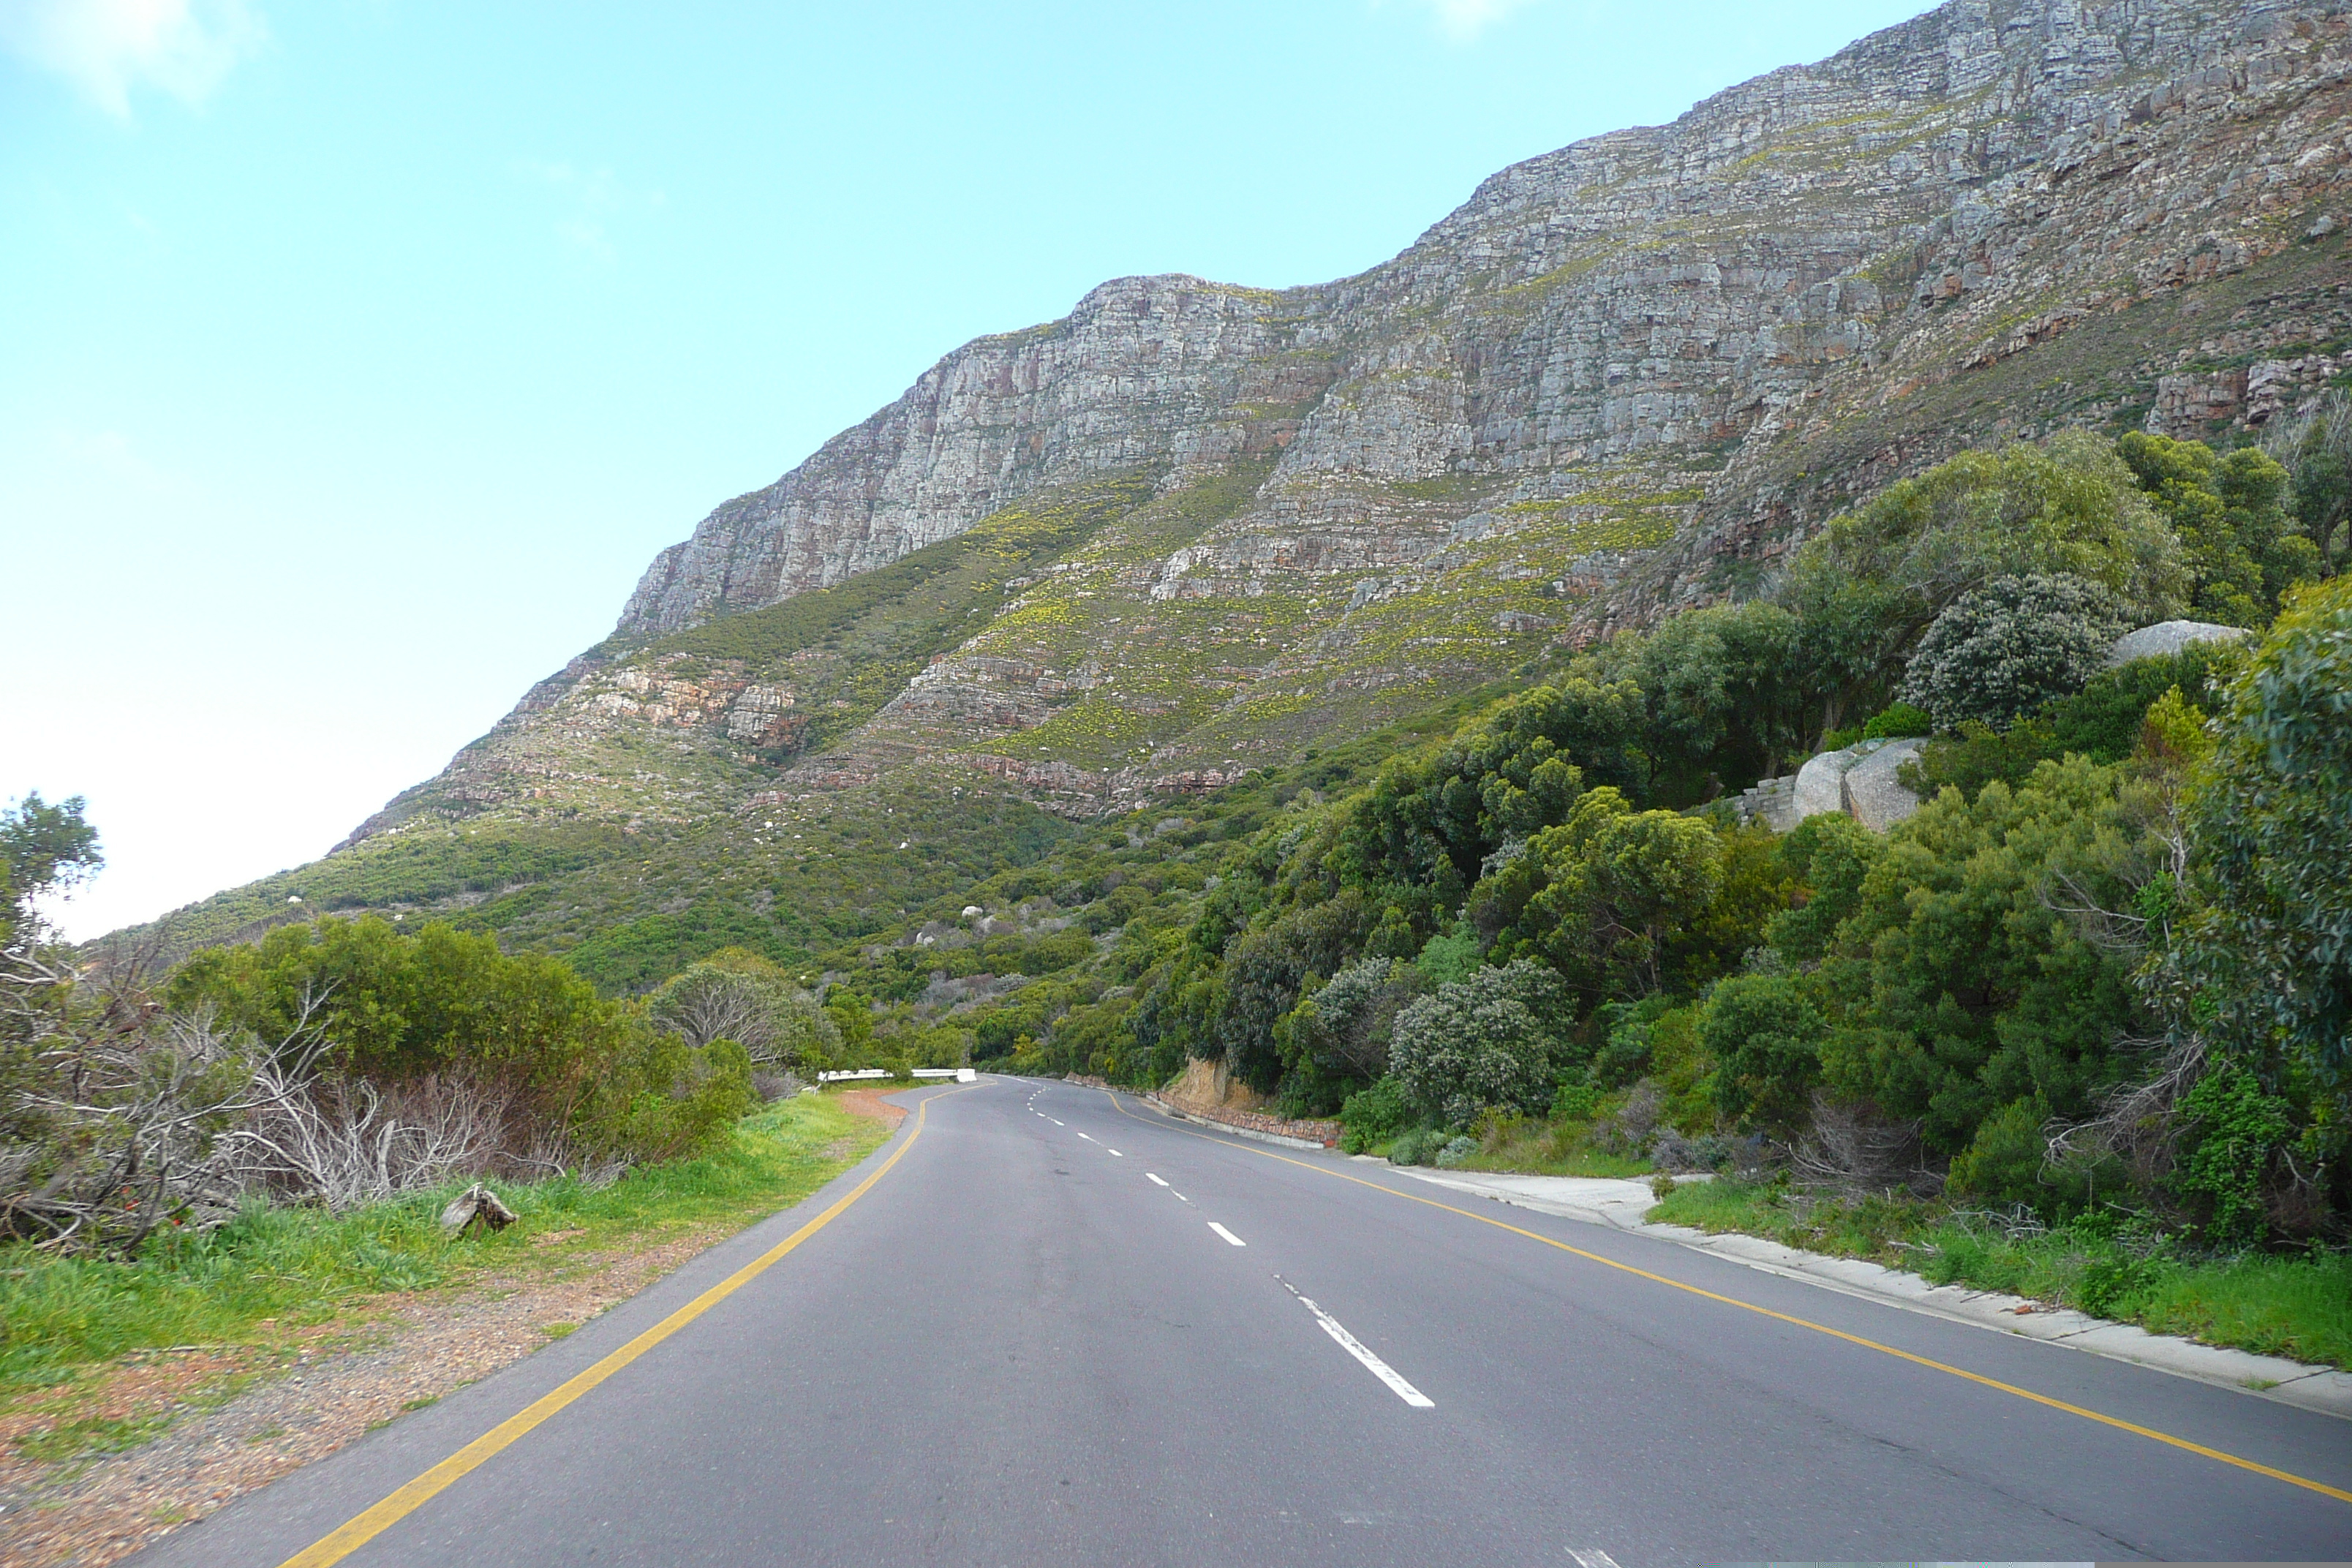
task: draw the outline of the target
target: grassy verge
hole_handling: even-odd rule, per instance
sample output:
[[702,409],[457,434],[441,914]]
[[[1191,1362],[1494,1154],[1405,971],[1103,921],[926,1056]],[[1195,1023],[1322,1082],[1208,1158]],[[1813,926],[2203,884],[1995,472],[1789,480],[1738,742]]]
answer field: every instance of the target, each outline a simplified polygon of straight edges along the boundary
[[[1529,1118],[1497,1121],[1486,1126],[1478,1135],[1476,1150],[1450,1168],[1467,1172],[1597,1178],[1624,1178],[1646,1175],[1654,1168],[1646,1161],[1626,1157],[1595,1146],[1593,1123],[1588,1120],[1549,1120]],[[1372,1144],[1364,1151],[1388,1158],[1402,1138]]]
[[[338,1217],[312,1208],[256,1208],[210,1233],[170,1236],[129,1260],[46,1256],[20,1244],[0,1251],[0,1410],[31,1391],[73,1380],[134,1352],[192,1346],[269,1352],[320,1327],[375,1310],[385,1297],[462,1286],[486,1274],[550,1271],[698,1227],[728,1233],[804,1196],[887,1137],[883,1124],[849,1114],[828,1095],[782,1100],[743,1120],[722,1144],[698,1158],[638,1170],[594,1191],[567,1178],[498,1188],[520,1218],[504,1232],[449,1239],[436,1219],[454,1191],[422,1194]],[[152,1433],[87,1433],[87,1447],[119,1447]]]
[[1648,1214],[1650,1218],[1709,1231],[1753,1234],[1808,1250],[1860,1258],[1919,1274],[1936,1283],[2003,1291],[2210,1343],[2352,1371],[2352,1255],[2200,1257],[2184,1253],[2174,1241],[2132,1223],[2093,1216],[2046,1231],[2023,1235],[1944,1205],[1885,1199],[1811,1200],[1779,1188],[1720,1180],[1680,1185]]

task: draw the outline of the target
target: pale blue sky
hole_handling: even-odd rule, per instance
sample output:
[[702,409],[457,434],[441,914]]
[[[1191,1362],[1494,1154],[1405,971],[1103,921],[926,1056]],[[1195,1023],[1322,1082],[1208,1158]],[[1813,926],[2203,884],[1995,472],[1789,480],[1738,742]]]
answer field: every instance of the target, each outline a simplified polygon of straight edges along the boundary
[[62,914],[84,936],[316,856],[395,791],[431,773],[538,679],[604,634],[646,561],[722,499],[766,484],[969,337],[1053,319],[1107,277],[1171,270],[1269,287],[1349,275],[1392,255],[1500,166],[1591,133],[1672,118],[1705,94],[1779,65],[1817,58],[1918,8],[1904,0],[1657,5],[1603,0],[1262,0],[1256,5],[427,5],[400,0],[0,0],[0,545],[13,697],[0,725],[0,795],[86,794],[111,864]]

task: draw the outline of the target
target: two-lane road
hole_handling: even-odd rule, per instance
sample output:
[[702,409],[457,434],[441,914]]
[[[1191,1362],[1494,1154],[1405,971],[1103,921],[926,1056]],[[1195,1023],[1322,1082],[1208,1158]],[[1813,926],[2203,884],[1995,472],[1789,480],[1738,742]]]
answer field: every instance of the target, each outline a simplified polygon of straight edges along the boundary
[[[906,1097],[922,1109],[868,1164],[536,1356],[163,1541],[141,1563],[544,1565],[586,1563],[1449,1563],[1953,1559],[2352,1557],[2352,1423],[1814,1288],[1665,1243],[1464,1198],[1366,1163],[1244,1143],[1075,1087],[998,1079]],[[704,1293],[798,1233],[801,1241],[715,1300]],[[649,1344],[645,1333],[698,1300],[702,1310]]]

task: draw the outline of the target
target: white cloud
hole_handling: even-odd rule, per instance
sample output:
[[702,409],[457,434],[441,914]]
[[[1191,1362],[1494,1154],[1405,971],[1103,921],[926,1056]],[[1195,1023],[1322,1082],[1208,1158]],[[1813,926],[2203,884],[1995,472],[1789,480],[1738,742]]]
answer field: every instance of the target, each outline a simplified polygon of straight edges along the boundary
[[131,89],[144,83],[193,105],[205,98],[238,60],[253,53],[268,36],[260,16],[243,0],[0,0],[0,47],[38,68],[67,77],[97,105],[118,117],[129,118]]
[[602,261],[613,260],[615,252],[607,224],[616,219],[656,211],[666,204],[660,190],[639,191],[623,184],[609,169],[583,170],[566,162],[521,161],[513,165],[517,173],[544,184],[564,196],[571,210],[553,223],[554,232],[565,244]]
[[1475,40],[1487,27],[1531,4],[1533,0],[1419,0],[1432,12],[1442,32],[1453,42],[1467,44]]

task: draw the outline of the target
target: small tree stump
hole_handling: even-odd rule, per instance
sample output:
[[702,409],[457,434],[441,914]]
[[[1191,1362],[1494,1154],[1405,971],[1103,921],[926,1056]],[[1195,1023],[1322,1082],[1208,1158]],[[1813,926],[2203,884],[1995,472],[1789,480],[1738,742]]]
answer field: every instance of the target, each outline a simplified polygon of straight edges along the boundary
[[519,1217],[483,1184],[476,1183],[444,1209],[439,1224],[446,1230],[461,1233],[478,1223],[493,1231],[504,1228]]

